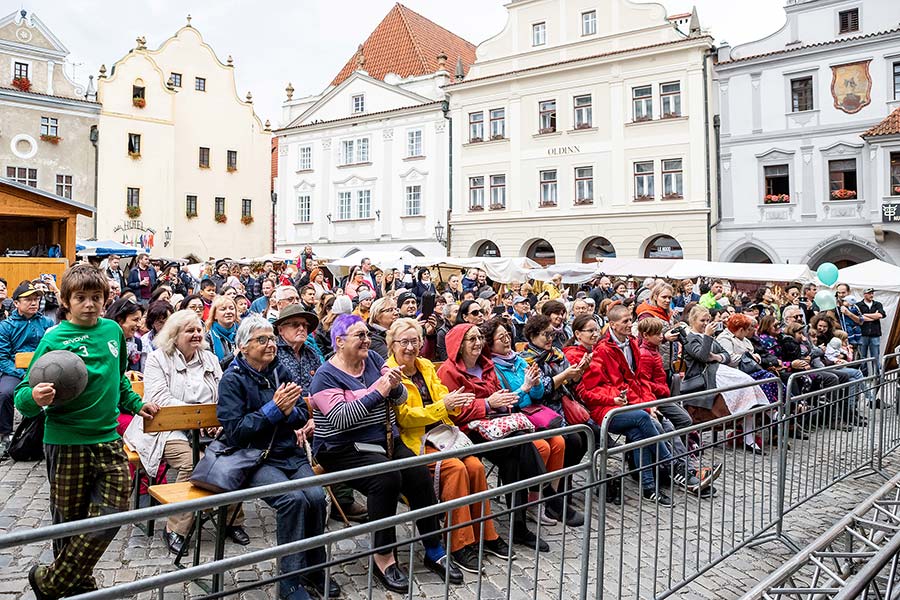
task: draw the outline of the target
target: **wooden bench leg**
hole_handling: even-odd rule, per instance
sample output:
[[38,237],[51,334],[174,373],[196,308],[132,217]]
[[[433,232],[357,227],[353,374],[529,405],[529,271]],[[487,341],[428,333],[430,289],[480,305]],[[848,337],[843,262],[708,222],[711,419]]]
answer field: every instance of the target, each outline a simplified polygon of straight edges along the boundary
[[350,527],[350,523],[343,510],[332,491],[331,486],[327,486],[323,489],[325,489],[331,500],[333,510],[336,508],[340,516],[346,527]]

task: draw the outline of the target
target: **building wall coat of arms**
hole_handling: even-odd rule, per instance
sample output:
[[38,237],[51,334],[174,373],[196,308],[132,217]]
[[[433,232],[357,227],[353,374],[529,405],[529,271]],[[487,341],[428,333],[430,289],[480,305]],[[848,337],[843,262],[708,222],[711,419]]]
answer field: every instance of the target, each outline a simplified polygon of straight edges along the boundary
[[871,102],[871,94],[872,82],[869,70],[869,60],[854,63],[832,66],[833,74],[831,88],[835,108],[849,114],[857,113]]

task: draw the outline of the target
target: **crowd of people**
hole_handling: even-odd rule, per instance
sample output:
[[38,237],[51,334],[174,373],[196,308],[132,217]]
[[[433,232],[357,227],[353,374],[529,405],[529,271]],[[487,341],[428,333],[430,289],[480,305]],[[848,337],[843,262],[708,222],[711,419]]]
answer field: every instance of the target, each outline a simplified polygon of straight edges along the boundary
[[[342,279],[318,263],[309,246],[294,266],[271,261],[254,266],[224,259],[209,264],[198,279],[179,264],[155,264],[143,254],[126,273],[116,255],[99,265],[80,264],[66,271],[59,288],[51,278],[16,283],[11,295],[0,280],[0,455],[13,432],[15,406],[24,417],[46,414],[45,445],[55,522],[126,509],[130,483],[119,435],[138,453],[146,473],[186,482],[194,468],[189,438],[184,432],[145,433],[142,424],[164,406],[215,403],[222,431],[209,431],[233,445],[268,451],[247,485],[258,486],[313,476],[313,461],[330,473],[453,448],[472,447],[468,456],[354,480],[331,488],[342,515],[357,522],[393,516],[401,495],[413,510],[489,489],[483,460],[495,465],[501,484],[522,481],[580,463],[588,447],[587,435],[569,433],[501,449],[479,450],[479,445],[511,435],[583,423],[599,438],[602,421],[616,408],[689,393],[683,403],[612,413],[607,430],[629,441],[646,440],[707,418],[737,414],[739,446],[754,454],[765,451],[747,411],[776,402],[792,374],[796,392],[822,390],[871,375],[850,362],[879,355],[884,309],[868,288],[858,300],[838,284],[835,310],[821,310],[815,305],[816,285],[761,286],[751,294],[722,281],[617,280],[604,276],[582,286],[565,286],[559,276],[547,283],[495,284],[479,268],[456,273],[436,283],[430,270],[379,270],[366,257]],[[579,527],[585,518],[570,501],[571,481],[561,476],[542,487],[514,494],[512,536],[502,537],[490,516],[491,504],[478,502],[452,510],[451,523],[469,525],[454,530],[445,549],[437,516],[418,520],[427,568],[456,585],[479,569],[478,549],[505,560],[515,556],[515,544],[549,551],[530,523]],[[639,472],[642,501],[672,507],[675,489],[707,499],[722,465],[702,463],[690,450],[691,440],[677,437],[666,443],[645,444],[630,457]],[[54,563],[34,568],[28,578],[38,598],[54,598],[96,588],[91,571],[110,539],[80,536],[54,547]],[[25,370],[14,367],[16,353],[80,348],[91,381],[82,395],[57,407],[52,384],[28,385]],[[278,544],[322,534],[326,519],[324,490],[314,487],[263,498],[276,512]],[[282,559],[280,597],[301,600],[311,591],[338,596],[341,587],[320,570],[294,573],[325,562],[324,549],[318,548]],[[395,532],[387,527],[374,535],[374,575],[389,590],[406,593],[410,578],[394,554]],[[862,384],[825,426],[849,428],[866,422],[859,403],[876,401]],[[162,535],[172,553],[182,553],[193,515],[170,517]],[[240,506],[231,506],[227,534],[236,544],[250,543]],[[144,378],[144,399],[131,392],[130,379]],[[74,482],[73,469],[86,469],[92,476]],[[796,424],[790,434],[803,438],[808,432]],[[722,394],[696,394],[724,387],[733,389]],[[666,469],[640,468],[656,462]]]

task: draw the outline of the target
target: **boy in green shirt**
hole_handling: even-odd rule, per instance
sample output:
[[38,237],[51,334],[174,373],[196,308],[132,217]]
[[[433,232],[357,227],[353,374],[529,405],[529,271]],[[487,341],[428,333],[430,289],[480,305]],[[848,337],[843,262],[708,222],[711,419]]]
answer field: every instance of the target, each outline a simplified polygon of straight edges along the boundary
[[[116,427],[120,409],[147,419],[156,414],[158,406],[152,403],[143,403],[124,374],[127,360],[124,334],[116,322],[100,318],[109,290],[106,278],[96,267],[80,263],[65,271],[61,283],[61,302],[68,311],[68,319],[46,332],[34,354],[34,360],[51,350],[68,350],[83,358],[88,374],[87,386],[79,396],[59,406],[52,405],[56,392],[52,383],[40,383],[33,388],[29,387],[27,374],[15,391],[15,406],[26,417],[36,416],[43,410],[46,416],[44,446],[50,490],[51,515],[54,523],[67,522],[127,510],[130,490],[128,462]],[[98,589],[91,571],[119,530],[115,528],[53,540],[54,562],[48,566],[34,566],[27,576],[37,600],[54,599]]]

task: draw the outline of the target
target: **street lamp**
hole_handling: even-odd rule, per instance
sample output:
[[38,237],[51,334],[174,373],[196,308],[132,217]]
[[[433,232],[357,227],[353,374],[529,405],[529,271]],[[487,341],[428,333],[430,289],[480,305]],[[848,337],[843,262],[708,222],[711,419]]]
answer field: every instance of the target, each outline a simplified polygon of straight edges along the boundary
[[445,239],[444,235],[445,231],[445,227],[444,227],[439,220],[434,229],[435,238],[440,244],[445,245]]
[[164,247],[168,247],[170,245],[173,231],[168,227],[167,227],[164,232]]

